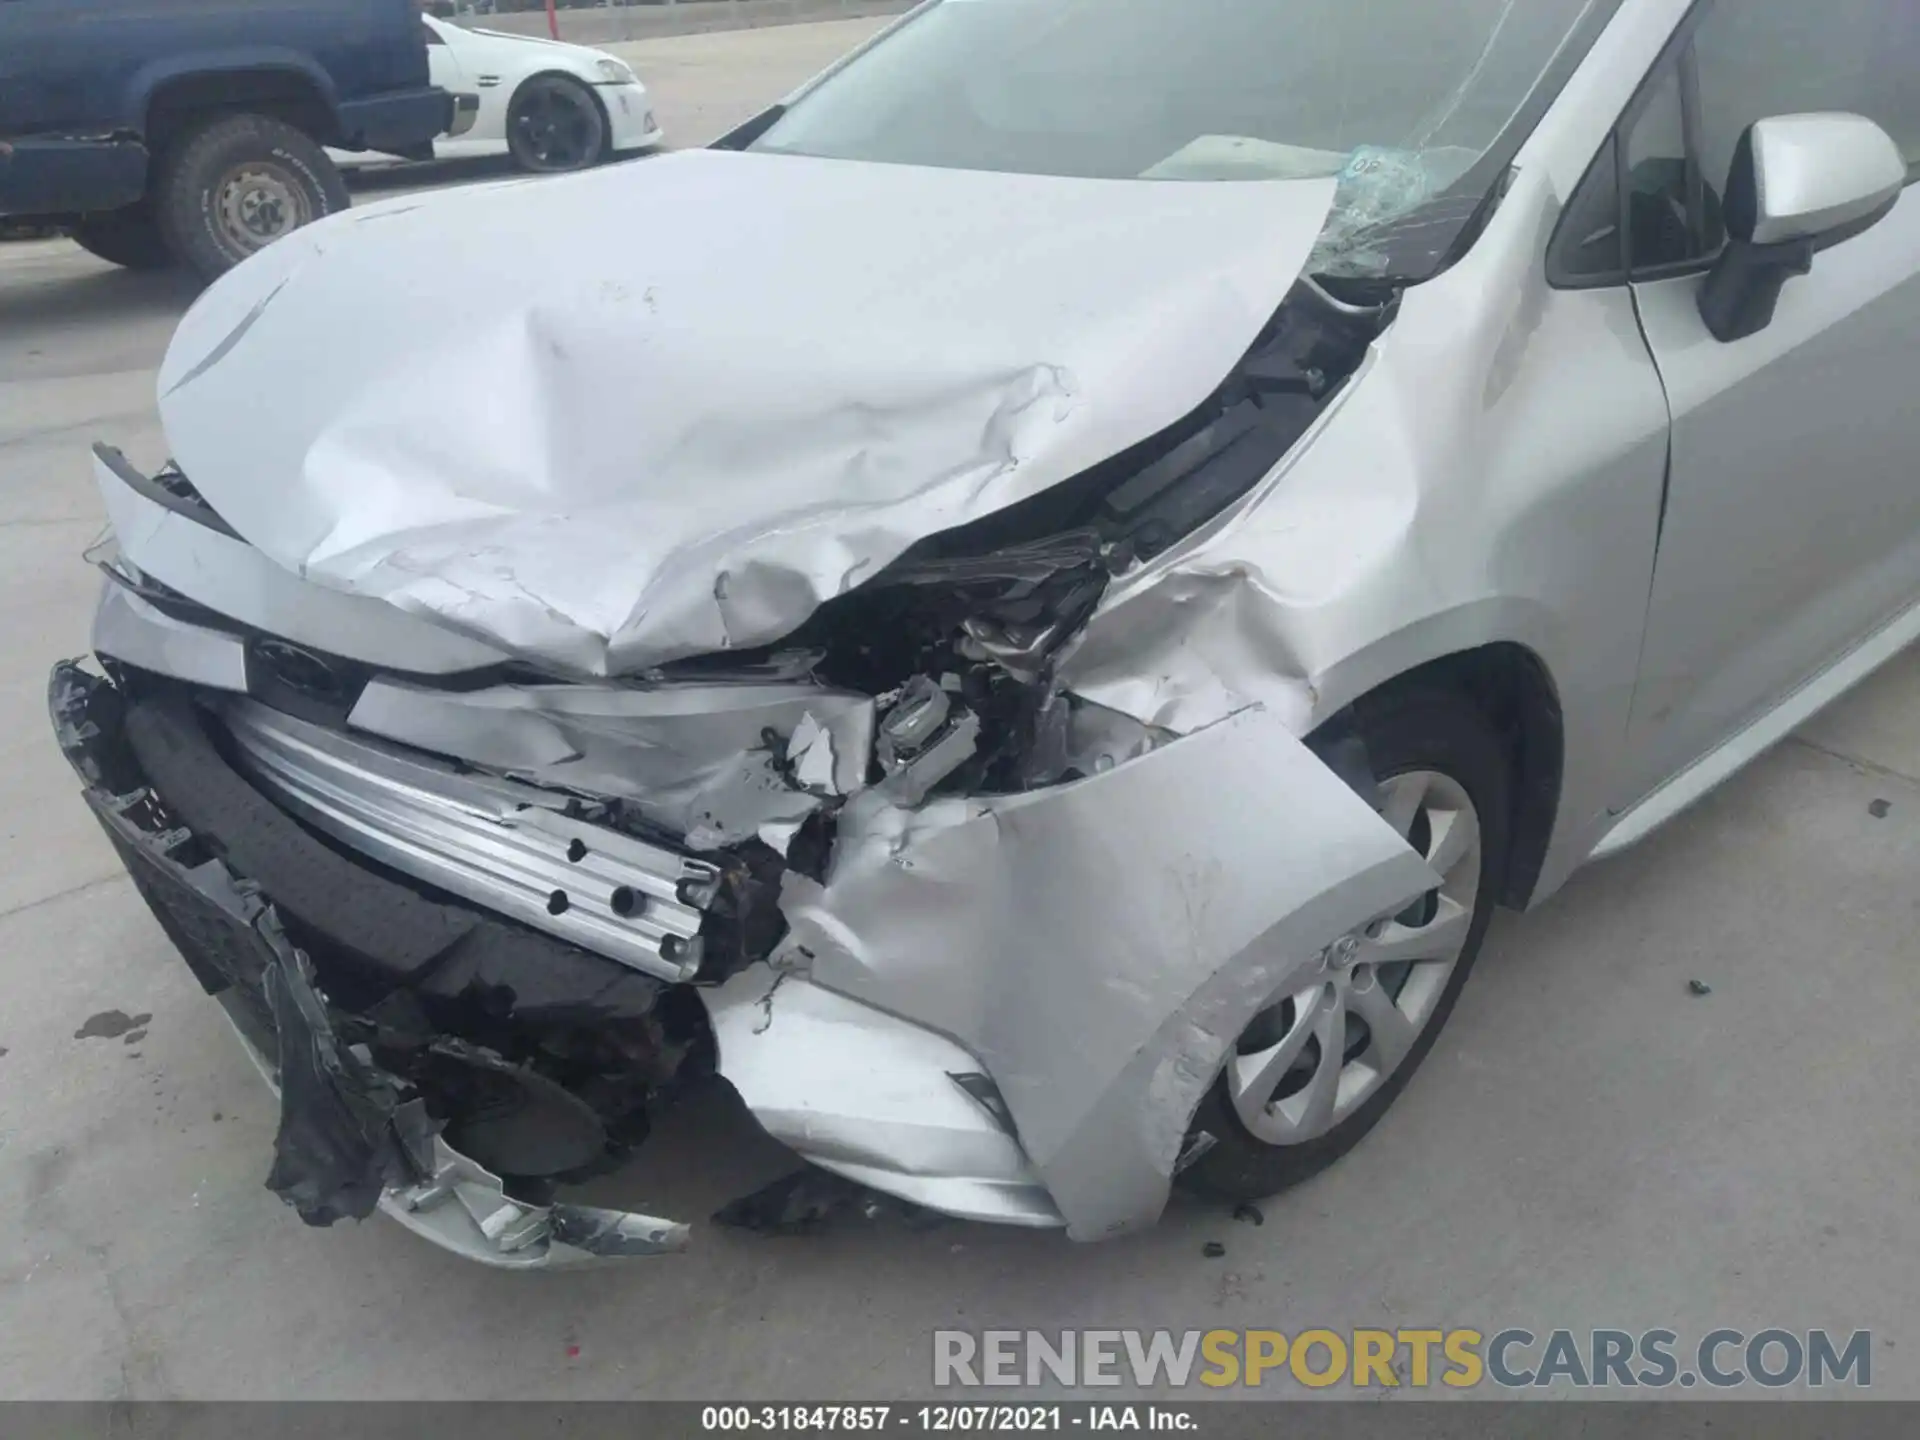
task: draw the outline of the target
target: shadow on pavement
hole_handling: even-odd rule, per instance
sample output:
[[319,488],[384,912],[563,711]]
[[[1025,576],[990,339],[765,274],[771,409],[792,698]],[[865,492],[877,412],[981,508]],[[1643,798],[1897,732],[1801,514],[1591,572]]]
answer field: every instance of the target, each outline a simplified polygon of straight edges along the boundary
[[492,179],[509,178],[520,174],[508,156],[502,155],[384,165],[343,171],[350,189],[357,197],[382,198],[399,191],[437,188]]
[[59,242],[48,242],[46,255],[9,269],[0,285],[0,336],[11,341],[25,340],[27,326],[69,328],[107,319],[122,321],[175,316],[182,313],[203,288],[197,279],[183,271],[138,272],[120,269]]

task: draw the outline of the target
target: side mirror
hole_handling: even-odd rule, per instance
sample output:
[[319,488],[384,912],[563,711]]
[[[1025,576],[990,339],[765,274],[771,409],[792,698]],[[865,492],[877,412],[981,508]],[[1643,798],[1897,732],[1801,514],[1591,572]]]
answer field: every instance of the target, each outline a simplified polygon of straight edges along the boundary
[[1710,333],[1722,343],[1745,338],[1770,324],[1781,288],[1790,276],[1807,274],[1814,252],[1863,232],[1893,209],[1907,180],[1907,164],[1893,140],[1872,119],[1838,112],[1774,116],[1751,125],[1736,146],[1723,204],[1728,242],[1698,293],[1698,309]]

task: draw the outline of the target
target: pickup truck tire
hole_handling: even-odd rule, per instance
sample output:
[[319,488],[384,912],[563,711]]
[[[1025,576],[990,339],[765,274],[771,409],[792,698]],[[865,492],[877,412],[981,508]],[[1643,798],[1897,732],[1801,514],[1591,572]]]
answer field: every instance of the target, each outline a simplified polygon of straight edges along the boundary
[[151,208],[144,203],[118,210],[89,215],[72,228],[69,235],[81,248],[106,261],[132,270],[159,270],[174,264],[174,257],[161,232]]
[[289,124],[265,115],[240,114],[214,117],[181,134],[162,156],[152,199],[161,232],[176,256],[210,280],[294,229],[350,206],[350,196],[338,171],[315,140]]

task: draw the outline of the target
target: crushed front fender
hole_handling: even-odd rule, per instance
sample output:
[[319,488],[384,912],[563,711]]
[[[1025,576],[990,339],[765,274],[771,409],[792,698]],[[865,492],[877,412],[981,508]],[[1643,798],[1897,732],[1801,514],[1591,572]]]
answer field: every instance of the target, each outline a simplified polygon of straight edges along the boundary
[[1250,1019],[1323,963],[1331,943],[1439,885],[1439,877],[1365,801],[1268,712],[1251,708],[1103,773],[1054,788],[1003,797],[936,800],[910,812],[869,791],[843,811],[834,863],[823,885],[789,876],[784,904],[792,930],[771,965],[949,1036],[978,1057],[1004,1102],[1020,1143],[1075,1239],[1095,1239],[1151,1224],[1164,1207],[1196,1108]]

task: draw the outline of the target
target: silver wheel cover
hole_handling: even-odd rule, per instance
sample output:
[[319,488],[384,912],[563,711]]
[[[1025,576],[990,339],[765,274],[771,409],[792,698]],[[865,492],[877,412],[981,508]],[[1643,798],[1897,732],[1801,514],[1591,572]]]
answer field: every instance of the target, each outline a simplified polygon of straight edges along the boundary
[[1463,952],[1473,921],[1482,863],[1481,830],[1476,810],[1462,786],[1436,771],[1415,771],[1381,782],[1374,803],[1385,820],[1424,853],[1443,884],[1394,917],[1343,938],[1294,972],[1243,1037],[1225,1068],[1226,1089],[1241,1122],[1254,1137],[1271,1145],[1296,1145],[1320,1138],[1353,1113],[1399,1068],[1431,1021]]

